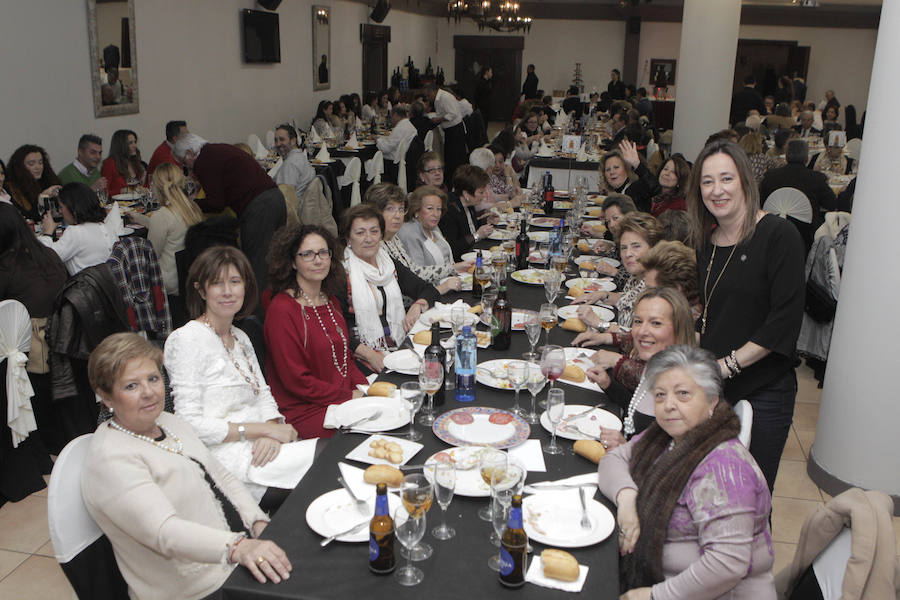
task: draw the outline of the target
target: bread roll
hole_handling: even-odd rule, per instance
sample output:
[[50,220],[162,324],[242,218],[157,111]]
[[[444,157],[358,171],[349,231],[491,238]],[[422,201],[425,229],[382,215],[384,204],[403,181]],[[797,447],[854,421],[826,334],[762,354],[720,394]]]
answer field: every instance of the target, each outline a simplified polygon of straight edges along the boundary
[[569,295],[576,298],[584,294],[585,292],[582,286],[578,285],[573,285],[569,290]]
[[584,382],[586,377],[584,370],[578,366],[569,362],[560,378],[578,383]]
[[478,304],[473,306],[468,309],[468,312],[477,315],[482,313],[483,312],[483,308],[481,304]]
[[[568,318],[562,323],[561,328],[563,329],[580,333],[586,331],[587,327],[580,319],[576,318]],[[582,373],[582,379],[583,377],[583,371]]]
[[570,582],[578,580],[580,573],[579,565],[574,556],[567,552],[558,549],[546,548],[541,554],[541,559],[543,570],[543,575],[546,577]]
[[364,481],[370,484],[376,485],[379,483],[385,483],[388,487],[397,488],[402,485],[404,476],[401,470],[388,465],[372,465],[365,470],[364,475]]
[[606,454],[606,450],[600,441],[593,440],[576,440],[573,447],[575,453],[597,464]]
[[426,345],[430,345],[431,341],[431,330],[423,330],[413,335],[413,342],[416,344]]
[[368,390],[367,396],[378,396],[391,397],[397,388],[396,384],[380,381],[371,385]]

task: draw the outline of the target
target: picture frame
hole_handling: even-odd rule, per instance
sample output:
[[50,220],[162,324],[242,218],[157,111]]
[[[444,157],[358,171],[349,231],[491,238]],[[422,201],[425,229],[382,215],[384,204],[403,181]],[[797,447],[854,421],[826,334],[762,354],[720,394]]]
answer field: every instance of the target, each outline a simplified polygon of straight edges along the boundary
[[135,21],[134,0],[87,0],[88,32],[93,105],[95,118],[139,113],[138,65],[135,35]]
[[320,90],[330,89],[331,62],[330,57],[330,22],[331,12],[330,7],[322,5],[312,5],[312,32],[313,90]]
[[[661,59],[653,58],[650,62],[650,68],[649,81],[651,86],[656,87],[675,86],[676,68],[676,59]],[[660,75],[660,70],[665,76],[665,85],[658,85],[663,82],[657,80]]]

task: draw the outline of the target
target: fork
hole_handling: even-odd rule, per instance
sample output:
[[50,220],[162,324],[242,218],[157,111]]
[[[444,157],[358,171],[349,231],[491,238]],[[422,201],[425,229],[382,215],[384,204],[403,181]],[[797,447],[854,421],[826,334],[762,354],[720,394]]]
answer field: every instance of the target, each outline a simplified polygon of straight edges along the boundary
[[368,514],[369,510],[368,503],[364,500],[358,498],[354,493],[350,487],[340,475],[337,479],[338,481],[349,495],[354,501],[356,504],[357,511],[363,514]]
[[348,425],[340,427],[340,431],[344,432],[348,431],[361,424],[370,421],[377,420],[382,415],[382,410],[378,409],[376,412],[369,416],[360,419]]
[[586,529],[591,529],[591,523],[587,513],[587,510],[585,494],[585,487],[579,487],[579,496],[582,508],[581,528]]

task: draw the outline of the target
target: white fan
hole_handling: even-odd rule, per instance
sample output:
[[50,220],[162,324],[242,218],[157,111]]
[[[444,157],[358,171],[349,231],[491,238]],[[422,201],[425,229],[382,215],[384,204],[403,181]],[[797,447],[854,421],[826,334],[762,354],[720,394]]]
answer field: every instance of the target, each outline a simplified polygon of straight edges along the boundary
[[807,224],[812,222],[813,214],[811,203],[805,194],[801,191],[795,188],[788,187],[786,188],[781,188],[771,193],[765,201],[762,209],[768,213],[778,215],[783,218],[790,217]]

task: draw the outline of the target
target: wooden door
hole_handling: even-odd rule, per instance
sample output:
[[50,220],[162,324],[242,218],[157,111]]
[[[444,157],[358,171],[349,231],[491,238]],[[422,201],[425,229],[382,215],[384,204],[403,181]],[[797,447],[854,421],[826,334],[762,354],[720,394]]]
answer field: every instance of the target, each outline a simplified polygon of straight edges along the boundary
[[493,73],[490,112],[490,120],[508,122],[517,103],[521,89],[522,73],[522,50],[524,46],[524,38],[512,36],[454,36],[454,45],[456,58],[455,77],[463,94],[469,99],[473,99],[479,73],[482,66],[491,66]]
[[757,90],[763,95],[774,94],[777,88],[778,77],[796,75],[805,79],[808,65],[809,47],[801,47],[794,41],[739,39],[738,44],[733,88],[735,92],[742,88],[744,77],[752,73],[757,81]]
[[387,89],[388,85],[387,67],[388,45],[391,39],[391,28],[388,26],[361,24],[362,60],[363,77],[362,81],[363,96],[369,91],[378,93]]

